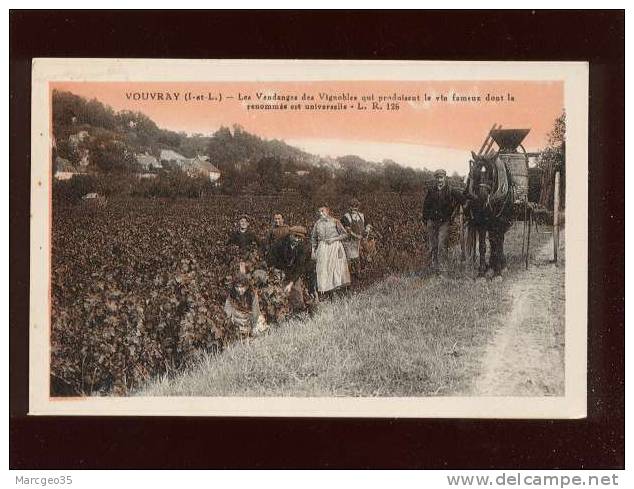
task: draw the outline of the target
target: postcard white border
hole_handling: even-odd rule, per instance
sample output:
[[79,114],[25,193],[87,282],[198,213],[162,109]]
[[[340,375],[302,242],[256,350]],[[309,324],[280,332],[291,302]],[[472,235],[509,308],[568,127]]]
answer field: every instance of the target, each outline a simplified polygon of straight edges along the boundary
[[[29,415],[159,415],[184,416],[365,417],[452,418],[521,418],[525,419],[584,418],[587,411],[587,352],[588,132],[588,64],[584,62],[476,62],[245,60],[66,59],[33,59],[32,85],[31,228],[30,282]],[[49,398],[50,260],[50,197],[52,178],[49,160],[50,140],[49,81],[159,81],[163,82],[226,81],[329,81],[357,80],[490,80],[563,81],[567,124],[567,190],[566,194],[565,345],[565,397],[442,397],[390,398],[152,397],[127,397]]]

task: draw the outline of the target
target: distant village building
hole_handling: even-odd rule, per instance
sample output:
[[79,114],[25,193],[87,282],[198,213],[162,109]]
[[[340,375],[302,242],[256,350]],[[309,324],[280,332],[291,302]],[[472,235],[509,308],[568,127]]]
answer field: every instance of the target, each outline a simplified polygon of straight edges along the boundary
[[172,150],[166,149],[161,150],[159,158],[161,162],[173,162],[182,165],[188,158]]
[[209,161],[209,157],[199,155],[191,159],[186,159],[180,167],[191,177],[202,176],[209,178],[210,182],[216,182],[221,176],[220,170]]
[[220,170],[211,163],[208,156],[204,155],[198,155],[193,158],[188,158],[172,150],[167,149],[163,149],[160,153],[159,159],[161,163],[167,163],[174,164],[181,168],[186,174],[193,178],[201,175],[207,178],[212,182],[216,182],[220,178],[221,174]]
[[310,171],[304,170],[297,170],[296,173],[296,175],[302,177],[310,174]]
[[54,162],[54,178],[58,180],[68,180],[80,173],[67,159],[57,156]]
[[135,158],[138,165],[145,171],[162,168],[161,163],[157,159],[157,158],[151,155],[147,151],[143,154],[135,154]]

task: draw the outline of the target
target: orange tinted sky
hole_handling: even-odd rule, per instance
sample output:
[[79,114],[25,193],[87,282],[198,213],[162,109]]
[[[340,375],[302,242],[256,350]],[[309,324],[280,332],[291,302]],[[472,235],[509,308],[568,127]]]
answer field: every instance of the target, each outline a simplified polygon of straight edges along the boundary
[[[532,128],[524,146],[530,151],[542,147],[555,118],[561,113],[564,105],[562,82],[474,81],[394,81],[356,81],[330,82],[225,82],[195,83],[61,82],[51,83],[51,88],[69,91],[88,98],[95,98],[117,110],[125,109],[143,112],[161,127],[178,131],[210,133],[222,125],[239,124],[249,131],[267,139],[322,140],[330,139],[384,143],[403,143],[440,146],[462,150],[477,149],[494,121],[507,128],[518,127]],[[369,94],[427,94],[432,96],[432,102],[400,102],[400,111],[369,111],[361,112],[354,110],[332,112],[296,111],[247,111],[244,102],[226,99],[229,95],[247,94],[255,98],[255,92],[261,92],[301,96],[304,92],[316,95],[321,91],[334,95],[346,92],[358,96]],[[487,93],[505,96],[509,92],[515,97],[515,102],[492,103],[451,102],[451,93],[485,97]],[[136,92],[177,92],[182,95],[179,101],[136,101],[127,99],[126,94]],[[185,92],[223,94],[223,103],[203,101],[183,101]],[[442,93],[450,96],[450,102],[435,102],[435,96]]]

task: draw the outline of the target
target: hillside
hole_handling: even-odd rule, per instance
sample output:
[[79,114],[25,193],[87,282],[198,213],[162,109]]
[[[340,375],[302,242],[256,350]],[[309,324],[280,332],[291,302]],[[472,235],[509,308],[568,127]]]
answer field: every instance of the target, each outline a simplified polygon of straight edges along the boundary
[[[335,201],[341,196],[359,196],[376,192],[394,192],[400,194],[422,194],[433,179],[431,172],[404,167],[393,161],[371,162],[354,155],[322,158],[275,139],[267,140],[248,132],[239,126],[222,127],[211,135],[179,133],[161,128],[142,112],[116,111],[95,99],[88,100],[69,92],[53,91],[53,148],[52,161],[55,171],[71,172],[72,180],[57,182],[53,193],[63,200],[76,201],[88,192],[96,192],[107,197],[124,194],[146,197],[200,197],[212,193],[260,195],[277,195],[284,192],[292,192],[323,201]],[[203,159],[219,171],[212,179],[210,174],[197,179],[192,175],[181,175],[184,159],[175,165],[175,161],[162,159],[161,154],[171,154],[176,158]],[[150,171],[153,181],[141,181],[129,177]],[[450,179],[453,186],[463,186],[460,176]]]
[[[246,131],[241,126],[222,127],[210,136],[199,134],[190,135],[159,128],[155,122],[141,112],[123,111],[117,112],[95,99],[88,100],[69,92],[54,91],[52,99],[53,111],[53,133],[56,143],[56,155],[68,160],[73,164],[78,164],[86,151],[93,154],[92,164],[102,171],[110,171],[117,168],[116,162],[107,162],[97,154],[109,150],[108,158],[112,160],[119,158],[125,159],[126,154],[146,153],[158,157],[162,149],[169,149],[191,159],[198,154],[208,155],[217,167],[224,169],[239,168],[249,163],[266,158],[274,158],[285,162],[289,171],[307,170],[314,166],[335,169],[349,168],[351,164],[366,171],[380,166],[355,156],[345,156],[334,160],[321,158],[303,151],[280,140],[267,140]],[[124,163],[132,164],[130,159]]]

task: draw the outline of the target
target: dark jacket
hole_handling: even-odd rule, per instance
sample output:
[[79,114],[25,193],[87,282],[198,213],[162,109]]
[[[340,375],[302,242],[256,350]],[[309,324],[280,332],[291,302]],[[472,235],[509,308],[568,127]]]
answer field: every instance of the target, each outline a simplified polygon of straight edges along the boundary
[[239,230],[235,230],[230,236],[228,242],[229,245],[235,245],[239,246],[241,250],[246,250],[251,244],[258,246],[259,244],[258,240],[255,234],[248,230],[244,232],[240,232]]
[[285,224],[281,226],[276,226],[271,229],[268,234],[266,240],[264,244],[269,251],[273,245],[277,242],[283,240],[289,234],[290,230],[290,226]]
[[274,244],[271,248],[267,257],[267,264],[283,271],[289,281],[294,281],[301,276],[308,276],[312,269],[312,263],[310,257],[310,251],[305,242],[300,242],[293,248],[291,244],[290,237],[287,236]]
[[425,221],[430,220],[440,222],[446,222],[450,221],[453,212],[457,205],[464,203],[465,199],[462,192],[452,189],[446,184],[440,191],[435,185],[429,189],[425,197],[423,208],[423,218]]

